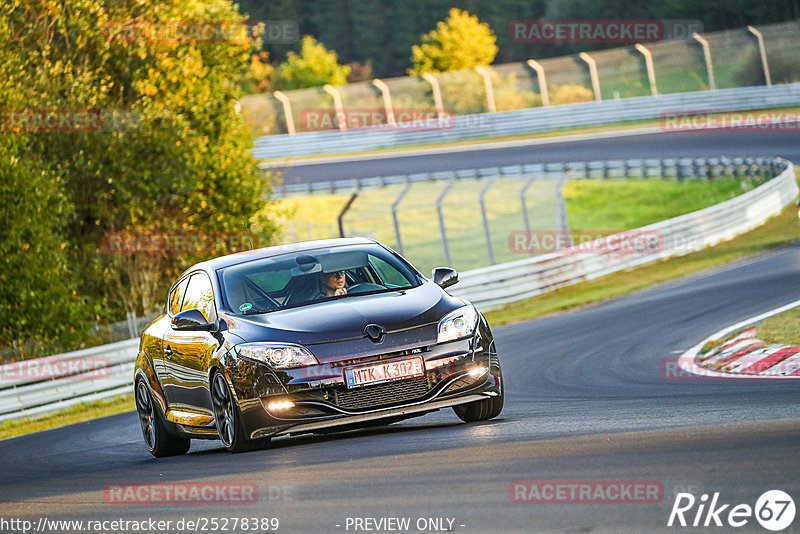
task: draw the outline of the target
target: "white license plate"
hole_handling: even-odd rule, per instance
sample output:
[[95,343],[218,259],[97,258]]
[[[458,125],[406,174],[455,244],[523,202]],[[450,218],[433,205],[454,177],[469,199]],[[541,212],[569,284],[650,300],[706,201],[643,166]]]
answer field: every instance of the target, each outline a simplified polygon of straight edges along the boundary
[[344,376],[347,386],[350,388],[356,387],[399,379],[411,378],[424,375],[424,368],[421,356],[408,359],[399,360],[347,369],[344,370]]

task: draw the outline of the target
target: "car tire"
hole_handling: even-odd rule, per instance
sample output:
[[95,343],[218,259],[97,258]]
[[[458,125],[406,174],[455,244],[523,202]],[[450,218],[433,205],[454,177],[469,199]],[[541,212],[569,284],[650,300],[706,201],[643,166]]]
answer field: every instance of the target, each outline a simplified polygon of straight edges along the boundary
[[154,401],[147,384],[143,379],[139,379],[136,384],[135,393],[135,400],[144,440],[153,456],[157,458],[180,455],[184,454],[190,449],[191,440],[171,434],[167,429],[166,422],[159,406]]
[[232,453],[245,452],[262,448],[269,443],[270,438],[265,438],[253,440],[248,438],[244,429],[238,404],[223,373],[216,370],[211,381],[211,393],[216,425],[220,439],[225,447]]
[[454,406],[453,409],[457,416],[464,422],[471,422],[489,420],[499,415],[502,411],[504,400],[504,396],[501,392],[498,396],[492,397],[462,405]]
[[456,414],[462,421],[471,422],[488,420],[496,417],[501,413],[504,403],[504,388],[500,364],[493,343],[490,349],[490,371],[499,385],[499,394],[496,396],[477,401],[471,403],[454,406],[453,409]]

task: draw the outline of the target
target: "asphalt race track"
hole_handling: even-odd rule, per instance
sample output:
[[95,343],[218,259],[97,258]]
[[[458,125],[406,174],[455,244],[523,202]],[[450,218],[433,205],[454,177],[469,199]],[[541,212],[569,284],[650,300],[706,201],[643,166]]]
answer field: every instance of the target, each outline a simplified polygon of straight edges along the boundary
[[[21,532],[20,525],[2,524],[7,519],[46,520],[171,520],[170,532],[211,531],[211,519],[278,518],[283,533],[373,532],[440,532],[452,525],[452,532],[477,533],[699,531],[695,528],[666,527],[677,492],[719,494],[719,503],[754,505],[763,491],[780,488],[800,503],[800,383],[795,381],[689,380],[671,374],[677,355],[721,328],[800,298],[800,242],[770,253],[665,284],[605,303],[528,322],[494,328],[506,382],[506,406],[498,420],[464,425],[449,409],[386,427],[337,434],[279,438],[266,450],[231,456],[218,441],[195,441],[187,456],[155,460],[146,450],[134,412],[0,441],[0,532]],[[800,161],[800,135],[705,133],[663,134],[422,156],[294,167],[289,178],[317,180],[542,161],[614,158],[736,155],[777,155]],[[655,503],[516,503],[508,492],[516,481],[604,481],[656,482],[663,490]],[[258,485],[257,502],[241,504],[222,501],[200,504],[146,502],[119,504],[104,489],[124,484],[174,484],[230,482],[234,486]],[[365,519],[409,518],[409,529],[379,530]],[[708,527],[703,532],[766,532],[752,516],[743,528]],[[76,528],[48,525],[38,531],[77,532]],[[197,528],[177,528],[178,520],[201,521]],[[92,532],[126,532],[109,524]],[[261,529],[234,529],[229,522],[228,532],[266,532]],[[800,519],[783,532],[800,531]],[[696,506],[685,514],[689,523],[695,518]]]
[[[148,519],[278,517],[281,532],[354,532],[354,518],[411,517],[411,532],[418,532],[415,521],[449,517],[454,532],[636,532],[671,531],[666,526],[676,491],[720,493],[720,502],[753,505],[764,490],[782,489],[797,499],[800,493],[798,446],[800,439],[800,388],[795,381],[685,381],[666,376],[662,362],[726,325],[797,299],[800,285],[800,243],[729,266],[686,278],[592,307],[495,329],[507,384],[507,404],[499,419],[485,423],[463,424],[448,410],[381,428],[333,435],[280,438],[267,450],[231,456],[217,441],[195,442],[188,456],[154,460],[143,445],[136,415],[132,412],[12,439],[0,441],[0,517],[63,519]],[[509,485],[518,480],[655,480],[663,486],[662,501],[652,504],[549,504],[511,503]],[[103,489],[110,484],[178,482],[256,482],[260,501],[254,504],[106,504]],[[763,531],[753,518],[740,531]]]
[[800,162],[800,132],[789,133],[772,130],[763,132],[745,131],[707,130],[687,132],[661,132],[628,136],[546,143],[537,142],[528,146],[513,146],[480,150],[470,148],[433,154],[384,157],[378,160],[351,160],[318,164],[294,162],[288,166],[282,165],[274,167],[283,173],[283,181],[287,184],[326,181],[384,175],[394,175],[533,163],[546,163],[591,160],[618,159],[737,156],[781,156],[796,163]]

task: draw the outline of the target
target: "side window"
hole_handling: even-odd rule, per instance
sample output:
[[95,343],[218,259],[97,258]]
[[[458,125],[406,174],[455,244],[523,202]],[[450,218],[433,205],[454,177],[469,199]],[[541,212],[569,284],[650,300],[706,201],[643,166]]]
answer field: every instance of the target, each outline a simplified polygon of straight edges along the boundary
[[390,286],[408,286],[409,282],[398,270],[380,258],[369,254],[369,262],[377,273],[380,279],[380,283]]
[[210,282],[204,273],[198,273],[191,276],[181,308],[181,311],[195,308],[200,310],[203,314],[208,322],[212,322],[216,319],[213,290]]
[[188,278],[186,278],[177,285],[172,291],[169,296],[168,308],[171,315],[174,315],[180,312],[182,302],[188,282]]

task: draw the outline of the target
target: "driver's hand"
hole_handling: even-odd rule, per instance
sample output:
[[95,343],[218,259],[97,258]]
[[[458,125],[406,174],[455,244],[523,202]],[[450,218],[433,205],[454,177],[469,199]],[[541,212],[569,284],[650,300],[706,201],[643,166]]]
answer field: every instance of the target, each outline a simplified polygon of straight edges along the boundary
[[347,293],[347,292],[346,288],[337,288],[335,291],[334,296],[346,295]]

